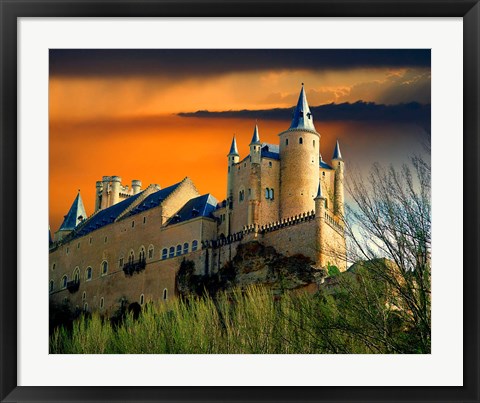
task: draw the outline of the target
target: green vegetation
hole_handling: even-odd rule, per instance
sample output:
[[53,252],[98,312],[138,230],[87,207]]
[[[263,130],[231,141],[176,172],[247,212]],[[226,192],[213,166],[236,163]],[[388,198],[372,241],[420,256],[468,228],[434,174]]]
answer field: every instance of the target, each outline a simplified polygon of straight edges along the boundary
[[50,353],[76,353],[99,354],[107,353],[190,354],[255,354],[386,353],[426,353],[418,339],[415,329],[409,327],[408,314],[399,312],[387,297],[387,284],[369,275],[369,271],[359,267],[355,272],[347,272],[335,277],[335,283],[323,288],[315,294],[288,292],[276,297],[268,288],[255,286],[217,294],[215,298],[207,296],[173,300],[166,303],[147,304],[137,319],[131,312],[117,325],[112,325],[111,321],[104,320],[97,314],[77,319],[71,329],[57,328],[50,338]]

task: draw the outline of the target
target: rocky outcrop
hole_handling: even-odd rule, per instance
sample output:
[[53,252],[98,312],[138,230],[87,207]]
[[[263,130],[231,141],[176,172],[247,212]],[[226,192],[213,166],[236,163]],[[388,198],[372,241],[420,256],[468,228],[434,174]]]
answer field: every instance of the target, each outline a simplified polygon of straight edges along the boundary
[[211,294],[236,287],[242,288],[254,284],[261,284],[270,288],[275,292],[282,292],[286,290],[292,290],[305,288],[309,290],[315,290],[317,285],[321,283],[326,275],[325,270],[314,267],[312,261],[303,255],[285,256],[279,253],[272,247],[267,247],[259,242],[255,241],[239,245],[236,256],[216,273],[210,276],[202,276],[194,275],[194,269],[193,262],[183,262],[177,277],[177,290],[182,295],[194,294],[201,295],[205,290]]

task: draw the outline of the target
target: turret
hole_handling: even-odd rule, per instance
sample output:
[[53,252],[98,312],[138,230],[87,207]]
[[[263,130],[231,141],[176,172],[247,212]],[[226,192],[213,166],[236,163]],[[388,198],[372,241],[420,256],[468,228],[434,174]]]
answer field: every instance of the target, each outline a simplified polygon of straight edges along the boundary
[[61,240],[78,226],[81,222],[87,218],[87,216],[79,190],[77,195],[72,204],[68,212],[64,217],[64,219],[59,229],[55,234],[55,241],[59,241]]
[[109,206],[117,204],[120,200],[120,195],[121,181],[121,177],[117,176],[112,176],[111,179],[111,188],[110,201]]
[[256,123],[254,130],[254,131],[250,145],[250,151],[251,163],[256,164],[260,164],[261,160],[261,144],[259,136],[258,126]]
[[103,209],[107,208],[109,205],[109,187],[110,177],[108,176],[103,176],[102,179],[102,192],[101,203],[100,208]]
[[230,212],[233,208],[233,197],[234,173],[234,165],[239,162],[239,155],[235,136],[234,134],[231,145],[230,150],[227,156],[228,160],[227,190],[227,209],[226,232],[228,236],[230,233]]
[[102,181],[98,181],[96,182],[95,205],[95,212],[99,210],[101,207],[102,193],[103,185]]
[[326,201],[326,198],[323,194],[321,182],[319,180],[317,194],[314,199],[315,207],[316,235],[316,249],[317,257],[316,261],[321,267],[325,267],[326,264],[325,259],[323,252],[325,247],[324,243],[325,233],[325,215],[326,209],[325,205]]
[[133,195],[134,195],[138,194],[141,190],[141,188],[142,184],[140,180],[132,180],[132,185]]
[[340,149],[339,142],[337,140],[332,159],[332,165],[335,171],[334,186],[334,214],[344,217],[344,214],[344,163]]
[[281,179],[280,200],[280,218],[288,218],[315,209],[314,198],[316,194],[319,181],[319,170],[320,136],[313,125],[313,117],[308,104],[304,88],[302,84],[298,102],[293,114],[292,122],[289,129],[279,134],[280,138],[280,175]]
[[260,165],[261,161],[261,144],[259,134],[258,126],[256,123],[250,146],[250,162],[251,160],[248,187],[249,187],[248,196],[247,225],[255,224],[257,229],[260,219],[260,208],[261,186],[261,169]]

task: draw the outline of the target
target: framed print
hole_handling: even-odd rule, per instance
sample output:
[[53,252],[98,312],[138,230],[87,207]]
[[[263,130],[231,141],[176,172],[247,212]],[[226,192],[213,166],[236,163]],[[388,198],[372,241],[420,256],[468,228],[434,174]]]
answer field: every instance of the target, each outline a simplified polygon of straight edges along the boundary
[[2,2],[2,240],[1,257],[2,288],[1,401],[183,401],[187,400],[238,401],[478,401],[478,306],[477,295],[478,199],[478,70],[479,6],[477,1],[379,2],[236,3],[206,2]]

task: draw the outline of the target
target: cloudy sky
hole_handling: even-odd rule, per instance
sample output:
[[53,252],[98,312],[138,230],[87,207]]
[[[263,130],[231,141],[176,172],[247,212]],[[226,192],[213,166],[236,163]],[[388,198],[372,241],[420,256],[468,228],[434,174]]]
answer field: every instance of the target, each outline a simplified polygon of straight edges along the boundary
[[367,170],[375,160],[384,163],[405,161],[430,135],[431,70],[429,50],[50,50],[50,224],[53,232],[57,230],[80,188],[88,215],[93,214],[95,182],[105,175],[119,175],[127,185],[134,179],[141,179],[145,188],[149,183],[157,183],[164,187],[190,176],[201,193],[211,193],[220,201],[226,197],[226,157],[234,132],[237,136],[241,157],[246,156],[256,119],[262,141],[278,144],[278,133],[288,128],[292,109],[296,103],[302,82],[305,87],[317,131],[321,134],[321,152],[324,160],[330,161],[335,141],[339,139],[347,168]]

